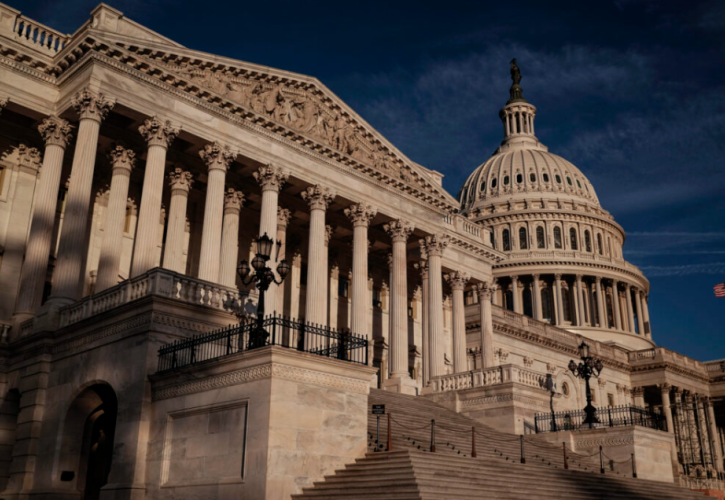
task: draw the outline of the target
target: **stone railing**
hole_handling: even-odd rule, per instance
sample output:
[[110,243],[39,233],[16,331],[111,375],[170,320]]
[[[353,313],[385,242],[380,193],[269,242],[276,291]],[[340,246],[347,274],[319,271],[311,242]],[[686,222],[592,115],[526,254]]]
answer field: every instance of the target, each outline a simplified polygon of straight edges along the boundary
[[712,360],[714,361],[703,362],[707,370],[711,375],[716,374],[720,374],[725,372],[725,360]]
[[447,214],[443,218],[444,224],[457,234],[465,236],[478,242],[482,243],[486,246],[490,246],[490,241],[485,241],[484,237],[485,233],[484,229],[479,225],[458,214],[454,215]]
[[205,306],[235,314],[244,308],[244,296],[236,289],[201,280],[160,268],[155,268],[142,275],[132,278],[102,292],[94,294],[61,309],[60,314],[60,327],[66,326],[96,315],[147,296],[155,296],[164,297],[186,303]]
[[629,362],[636,365],[667,362],[671,363],[700,372],[704,375],[712,370],[706,364],[679,353],[670,350],[663,347],[656,347],[654,348],[637,351],[632,351],[628,353]]
[[545,387],[546,375],[512,364],[507,364],[490,368],[433,377],[430,382],[430,386],[435,393],[491,386],[511,382],[519,383],[525,386],[543,390]]
[[20,14],[21,13],[0,4],[0,33],[16,41],[52,56],[59,52],[64,48],[70,37]]

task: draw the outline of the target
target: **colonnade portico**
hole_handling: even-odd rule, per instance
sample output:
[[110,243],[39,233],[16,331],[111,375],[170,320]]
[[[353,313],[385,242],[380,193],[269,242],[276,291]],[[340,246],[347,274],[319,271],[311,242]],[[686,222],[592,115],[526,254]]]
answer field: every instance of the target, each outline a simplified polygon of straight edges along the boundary
[[645,292],[634,284],[624,282],[615,278],[606,278],[582,274],[543,273],[527,274],[496,275],[497,282],[501,285],[499,295],[494,302],[500,304],[505,308],[521,314],[526,314],[540,321],[547,321],[558,326],[592,328],[620,331],[638,335],[651,340],[648,318],[648,308]]
[[[371,339],[383,334],[381,328],[371,328],[371,288],[389,289],[387,308],[388,361],[385,388],[416,394],[421,383],[411,378],[409,311],[415,300],[422,305],[422,351],[423,383],[446,372],[445,357],[452,359],[454,372],[467,371],[464,290],[479,288],[490,300],[493,287],[486,277],[471,277],[474,270],[447,263],[446,253],[456,254],[444,229],[429,233],[404,219],[388,215],[366,202],[338,196],[336,188],[291,176],[289,168],[253,161],[221,141],[198,138],[160,115],[142,119],[136,140],[113,145],[108,157],[112,174],[93,293],[101,293],[117,285],[121,278],[121,240],[134,233],[129,278],[139,276],[158,266],[226,287],[237,287],[236,266],[259,235],[267,234],[282,244],[279,259],[273,251],[272,268],[284,257],[294,261],[290,280],[278,288],[271,287],[266,298],[268,313],[287,314],[317,325],[346,329]],[[83,271],[88,238],[94,237],[89,228],[90,198],[98,180],[95,171],[95,146],[100,138],[103,118],[109,114],[115,101],[85,88],[74,100],[81,118],[71,176],[67,210],[60,233],[57,262],[47,306],[61,307],[81,298],[81,290],[88,289]],[[48,261],[40,257],[28,260],[21,273],[28,291],[15,307],[17,326],[42,310],[39,292],[46,284]],[[41,133],[52,129],[55,134],[48,140],[46,190],[59,189],[61,172],[52,168],[60,159],[70,136],[70,124],[58,118],[48,117]],[[452,349],[445,345],[443,317],[444,279],[453,294]],[[491,310],[482,305],[481,318],[487,318],[485,353],[488,367],[493,363]],[[349,315],[335,317],[333,294],[343,294],[349,285]],[[33,239],[41,235],[50,254],[52,228],[42,230],[44,211],[39,209]],[[140,203],[136,232],[129,233],[128,205]],[[383,273],[369,262],[378,260],[392,250],[390,273]],[[162,250],[159,254],[159,241],[163,232]],[[421,272],[410,274],[415,264]],[[298,265],[293,253],[301,253]],[[307,251],[299,251],[304,240]]]

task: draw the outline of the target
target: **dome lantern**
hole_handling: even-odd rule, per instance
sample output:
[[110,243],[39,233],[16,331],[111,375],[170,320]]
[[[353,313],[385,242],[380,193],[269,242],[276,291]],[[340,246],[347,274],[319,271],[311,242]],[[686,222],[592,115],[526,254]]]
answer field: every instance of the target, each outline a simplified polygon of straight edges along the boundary
[[516,59],[512,59],[511,63],[511,72],[512,84],[510,88],[510,97],[503,109],[498,113],[503,123],[504,131],[504,140],[501,145],[505,149],[512,147],[543,147],[536,138],[534,132],[534,120],[536,112],[536,107],[527,102],[523,96],[523,92],[520,82],[522,77],[519,67],[517,66]]

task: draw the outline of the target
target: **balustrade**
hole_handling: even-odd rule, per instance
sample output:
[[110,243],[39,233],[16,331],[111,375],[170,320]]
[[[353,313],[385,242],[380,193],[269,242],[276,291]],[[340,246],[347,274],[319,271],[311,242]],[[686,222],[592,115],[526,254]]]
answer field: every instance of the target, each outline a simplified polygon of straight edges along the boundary
[[544,374],[512,364],[508,364],[486,369],[480,369],[464,372],[433,377],[431,380],[431,386],[434,393],[490,386],[510,382],[515,382],[526,386],[544,390],[546,377]]
[[13,22],[13,32],[16,40],[24,44],[45,52],[53,56],[64,48],[70,37],[45,26],[22,15],[18,15]]

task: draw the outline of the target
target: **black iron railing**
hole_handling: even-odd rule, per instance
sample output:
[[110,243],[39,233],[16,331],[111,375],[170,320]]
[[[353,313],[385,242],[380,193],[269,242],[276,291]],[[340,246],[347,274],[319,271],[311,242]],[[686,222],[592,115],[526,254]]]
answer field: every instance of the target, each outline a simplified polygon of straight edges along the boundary
[[[262,327],[269,334],[263,344],[280,346],[325,357],[361,364],[368,364],[368,340],[345,330],[338,330],[288,318],[283,316],[271,315],[263,320]],[[250,333],[259,326],[257,320],[252,318],[239,324],[208,333],[197,335],[162,346],[159,350],[158,372],[161,372],[246,351],[258,344],[250,343]]]
[[591,428],[613,427],[634,425],[664,431],[666,430],[666,423],[664,415],[640,407],[629,405],[599,408],[595,414],[599,422],[591,424],[585,423],[586,413],[582,410],[565,411],[550,413],[539,413],[535,415],[534,427],[536,433],[548,432],[567,431]]

